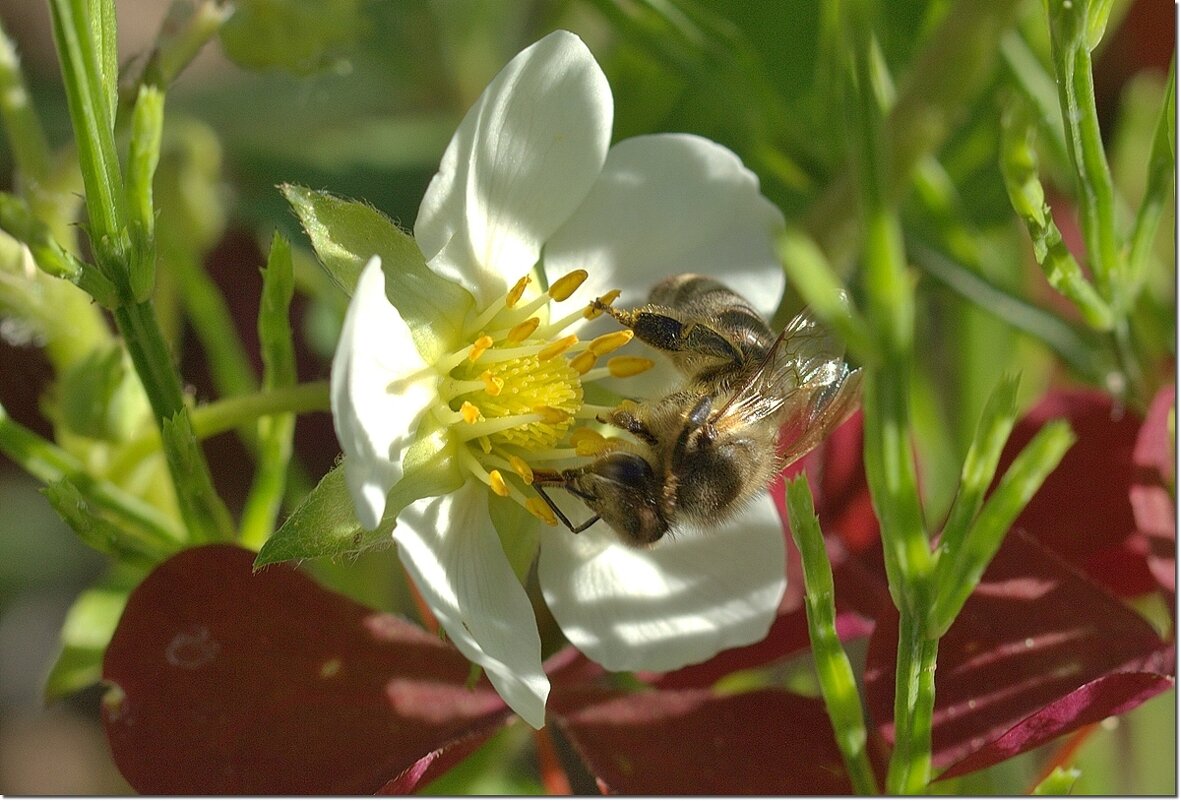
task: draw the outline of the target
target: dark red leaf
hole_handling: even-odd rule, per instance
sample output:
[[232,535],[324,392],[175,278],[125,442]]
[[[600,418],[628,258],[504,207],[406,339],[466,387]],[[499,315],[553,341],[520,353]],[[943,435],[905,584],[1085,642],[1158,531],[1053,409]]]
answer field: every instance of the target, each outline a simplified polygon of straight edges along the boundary
[[777,690],[762,690],[735,696],[719,696],[705,689],[651,691],[610,697],[554,717],[604,791],[627,794],[826,795],[851,792],[822,701]]
[[[290,567],[278,566],[253,575],[252,553],[226,544],[186,550],[161,565],[133,592],[104,660],[104,679],[113,686],[102,711],[117,766],[139,792],[166,794],[341,794],[372,793],[435,754],[477,746],[508,719],[510,712],[486,682],[466,690],[469,663],[452,647],[402,619],[367,608],[322,588]],[[401,790],[417,786],[404,775]],[[425,769],[416,779],[430,778]]]
[[1115,410],[1110,396],[1095,391],[1062,391],[1050,393],[1018,423],[1004,449],[997,475],[1001,475],[1044,423],[1054,418],[1067,418],[1079,439],[1015,522],[1015,526],[1035,534],[1038,540],[1113,593],[1125,597],[1152,591],[1157,586],[1147,567],[1145,542],[1138,536],[1128,496],[1133,477],[1132,452],[1141,421],[1134,413]]
[[1161,390],[1153,401],[1138,435],[1133,453],[1134,475],[1129,497],[1136,525],[1145,539],[1148,552],[1147,560],[1150,571],[1160,585],[1171,597],[1176,592],[1176,507],[1174,497],[1176,483],[1175,464],[1176,453],[1174,440],[1169,431],[1169,417],[1175,407],[1176,387],[1172,385]]
[[940,778],[952,778],[992,765],[1056,738],[1063,733],[1126,711],[1172,687],[1174,683],[1171,679],[1158,673],[1140,672],[1124,672],[1105,676],[1088,683],[1023,720],[1003,735],[948,769]]
[[[971,769],[978,769],[1144,700],[1146,683],[1137,678],[1104,681],[1085,691],[1098,680],[1149,672],[1162,680],[1147,685],[1154,694],[1172,683],[1173,652],[1140,617],[1025,534],[1012,531],[939,647],[933,737],[934,764],[942,768],[972,757]],[[897,615],[890,606],[880,616],[867,656],[866,684],[868,707],[883,736],[891,742],[897,629]]]

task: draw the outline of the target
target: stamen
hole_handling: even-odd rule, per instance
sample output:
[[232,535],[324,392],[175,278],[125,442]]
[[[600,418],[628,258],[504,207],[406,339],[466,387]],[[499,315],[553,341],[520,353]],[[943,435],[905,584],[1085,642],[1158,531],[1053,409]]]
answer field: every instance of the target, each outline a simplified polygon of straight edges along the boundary
[[588,276],[587,270],[577,269],[563,276],[553,283],[549,290],[549,294],[552,299],[559,302],[566,300],[581,286]]
[[508,460],[513,470],[524,480],[526,484],[532,484],[534,479],[534,475],[532,470],[526,462],[518,456],[514,455],[509,455]]
[[459,411],[464,421],[470,424],[474,424],[480,420],[482,416],[478,407],[468,401],[464,401]]
[[598,442],[603,440],[604,438],[600,433],[590,428],[584,427],[580,427],[571,431],[569,437],[569,443],[577,449],[581,445],[586,442]]
[[580,376],[585,374],[594,367],[597,359],[596,355],[592,351],[588,350],[570,360],[569,364]]
[[505,306],[512,310],[520,300],[531,278],[527,275],[518,280],[518,281],[507,294],[505,300]]
[[490,370],[486,370],[480,376],[480,380],[483,384],[484,391],[490,396],[495,397],[500,395],[505,383],[502,378],[492,375]]
[[474,342],[468,354],[468,360],[473,363],[479,359],[493,344],[492,338],[486,335],[481,335]]
[[508,497],[510,493],[509,488],[499,470],[494,469],[489,472],[489,485],[493,492],[502,497]]
[[552,425],[560,424],[570,419],[572,415],[566,411],[552,406],[542,405],[534,408],[534,412],[539,415],[541,422]]
[[548,525],[553,526],[557,526],[558,522],[553,512],[546,503],[537,497],[531,497],[526,502],[526,507],[529,512]]
[[583,428],[576,431],[580,436],[571,435],[571,443],[574,447],[577,454],[581,456],[592,456],[603,452],[607,441],[605,437],[590,429]]
[[477,441],[481,448],[482,451],[486,456],[492,452],[492,445],[488,436],[479,436]]
[[547,361],[563,353],[571,348],[578,340],[577,336],[573,335],[569,335],[560,339],[545,347],[538,354],[539,361]]
[[540,324],[540,319],[537,317],[531,317],[514,326],[508,333],[504,340],[509,344],[516,344],[523,341],[533,334]]
[[592,340],[589,346],[589,351],[597,356],[601,356],[611,352],[625,345],[633,339],[634,333],[629,329],[624,329],[599,336]]
[[470,422],[464,421],[466,425],[458,431],[460,441],[468,441],[481,437],[486,437],[500,432],[541,422],[541,415],[536,413],[504,416]]
[[654,364],[653,360],[642,357],[628,356],[621,356],[610,359],[607,366],[611,375],[615,377],[631,377],[642,373],[652,368]]

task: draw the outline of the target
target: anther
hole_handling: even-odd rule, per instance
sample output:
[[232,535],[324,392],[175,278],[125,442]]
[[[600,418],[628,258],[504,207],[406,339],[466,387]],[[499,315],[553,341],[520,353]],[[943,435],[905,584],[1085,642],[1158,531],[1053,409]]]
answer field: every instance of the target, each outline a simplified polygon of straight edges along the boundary
[[529,276],[524,276],[519,279],[506,296],[505,303],[506,307],[510,309],[514,308],[521,298],[530,280]]
[[493,345],[493,339],[486,335],[481,335],[474,342],[469,352],[467,357],[470,362],[474,362],[482,356],[485,351]]
[[565,422],[571,418],[570,413],[556,407],[545,405],[539,405],[532,410],[541,417],[541,422],[552,425],[556,425]]
[[570,297],[582,284],[586,279],[588,275],[587,271],[579,269],[571,272],[563,276],[553,283],[549,290],[549,294],[552,299],[556,301],[563,301]]
[[495,397],[500,395],[505,383],[504,379],[492,375],[491,371],[487,370],[478,377],[483,382],[485,393],[490,396]]
[[527,498],[526,505],[527,510],[549,526],[557,526],[557,520],[552,510],[538,497]]
[[650,369],[654,366],[654,362],[648,358],[629,356],[621,356],[610,359],[607,365],[611,375],[615,377],[629,377],[637,375]]
[[506,344],[516,344],[521,342],[528,338],[538,328],[540,321],[538,317],[531,317],[514,326],[509,332],[506,337]]
[[537,355],[540,361],[547,361],[563,353],[579,341],[576,335],[569,335],[555,341],[541,350]]
[[585,375],[588,371],[594,367],[597,359],[596,354],[588,350],[569,360],[570,367],[576,371],[579,375]]
[[601,356],[616,350],[631,341],[634,336],[633,331],[627,329],[604,334],[595,338],[589,345],[589,351],[597,356]]
[[464,401],[459,411],[466,423],[473,424],[480,420],[482,415],[478,407],[468,401]]
[[508,460],[514,472],[524,480],[526,484],[532,484],[534,479],[534,475],[532,470],[528,464],[521,458],[515,455],[509,455]]
[[502,497],[508,497],[510,493],[509,488],[499,470],[494,469],[489,472],[489,485],[493,492]]
[[570,444],[577,449],[585,443],[601,443],[605,438],[595,430],[585,427],[579,427],[570,432],[569,439]]

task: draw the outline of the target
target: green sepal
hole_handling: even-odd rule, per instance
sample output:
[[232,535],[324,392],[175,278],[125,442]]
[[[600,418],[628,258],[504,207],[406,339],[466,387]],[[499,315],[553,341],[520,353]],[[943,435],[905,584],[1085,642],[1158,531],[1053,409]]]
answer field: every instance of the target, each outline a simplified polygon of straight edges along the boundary
[[241,66],[250,69],[281,68],[302,76],[327,68],[352,46],[366,27],[359,0],[239,0],[235,4],[235,12],[220,29],[221,44],[227,56]]
[[128,440],[148,417],[149,408],[136,375],[125,350],[114,342],[96,347],[84,358],[75,363],[61,378],[55,393],[59,420],[73,432],[96,439],[117,442]]
[[423,436],[407,450],[403,460],[404,474],[388,493],[384,516],[376,529],[368,532],[357,519],[345,481],[343,462],[330,471],[262,547],[254,564],[256,569],[266,565],[296,559],[351,556],[371,548],[390,545],[397,516],[407,505],[419,499],[441,495],[457,490],[462,484],[462,477],[455,463],[454,445],[447,443],[443,431],[435,431]]
[[350,296],[353,292],[362,269],[373,255],[380,256],[386,279],[386,296],[408,325],[418,350],[426,362],[433,362],[458,340],[465,315],[474,301],[465,289],[435,274],[428,268],[415,240],[379,211],[368,205],[288,183],[280,188],[300,219],[323,265],[335,281]]
[[59,699],[89,687],[101,680],[103,656],[120,618],[130,593],[139,583],[149,570],[145,566],[118,564],[94,585],[80,594],[75,600],[67,614],[60,634],[61,648],[47,677],[43,692],[46,702]]
[[193,430],[189,412],[183,408],[174,415],[161,421],[161,434],[166,458],[175,483],[178,504],[193,541],[212,542],[231,539],[235,530],[229,513],[214,488]]

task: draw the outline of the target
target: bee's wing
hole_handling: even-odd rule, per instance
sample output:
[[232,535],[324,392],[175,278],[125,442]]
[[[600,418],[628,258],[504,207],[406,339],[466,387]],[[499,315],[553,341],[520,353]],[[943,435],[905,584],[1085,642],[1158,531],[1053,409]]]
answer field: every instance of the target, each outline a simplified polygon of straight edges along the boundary
[[848,369],[843,357],[843,345],[805,311],[795,317],[778,337],[765,360],[719,412],[714,421],[720,429],[732,424],[753,423],[773,415],[781,419],[781,446],[785,448],[783,458],[787,464],[807,453],[855,409],[859,396],[861,371]]

